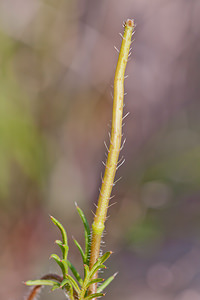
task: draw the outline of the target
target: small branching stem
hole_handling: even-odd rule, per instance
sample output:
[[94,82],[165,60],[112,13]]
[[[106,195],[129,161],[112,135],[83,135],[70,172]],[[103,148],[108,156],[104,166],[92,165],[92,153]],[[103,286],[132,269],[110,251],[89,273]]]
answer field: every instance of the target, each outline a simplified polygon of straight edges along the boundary
[[[132,35],[134,27],[134,21],[129,19],[125,23],[125,27],[120,50],[115,74],[114,82],[113,109],[112,124],[110,142],[110,146],[108,150],[108,154],[103,178],[98,201],[96,212],[92,226],[92,238],[90,260],[90,270],[97,260],[99,256],[100,249],[101,239],[105,226],[105,224],[110,197],[112,190],[116,171],[118,162],[119,154],[121,146],[122,130],[123,109],[124,89],[124,76],[129,54],[131,42]],[[90,288],[90,293],[96,293],[97,288],[97,284],[93,284]],[[98,278],[98,272],[96,272],[93,278]]]

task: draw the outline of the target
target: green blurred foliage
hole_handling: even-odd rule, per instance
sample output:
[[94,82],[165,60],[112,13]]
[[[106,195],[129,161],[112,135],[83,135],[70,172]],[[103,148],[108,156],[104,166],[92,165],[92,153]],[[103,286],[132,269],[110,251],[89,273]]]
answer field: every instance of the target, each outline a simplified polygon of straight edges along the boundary
[[1,88],[0,99],[0,175],[0,197],[5,198],[9,196],[9,191],[11,187],[11,180],[13,176],[13,169],[15,164],[19,167],[24,174],[41,186],[44,175],[44,167],[46,163],[45,148],[44,140],[34,119],[31,109],[30,103],[24,91],[24,87],[19,84],[13,70],[13,60],[17,45],[2,33],[0,33],[0,49],[1,55],[0,84]]

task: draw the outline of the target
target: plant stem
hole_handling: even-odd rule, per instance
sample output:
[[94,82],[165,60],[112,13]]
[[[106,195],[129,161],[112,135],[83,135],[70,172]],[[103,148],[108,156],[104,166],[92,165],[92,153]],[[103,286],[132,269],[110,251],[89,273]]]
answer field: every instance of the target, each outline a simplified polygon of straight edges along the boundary
[[[125,23],[125,27],[120,50],[115,74],[114,83],[113,111],[112,122],[112,127],[111,131],[110,144],[105,169],[98,201],[96,212],[92,226],[92,241],[91,245],[90,266],[90,270],[94,264],[99,256],[100,247],[102,234],[104,230],[108,207],[111,193],[113,186],[116,171],[117,167],[121,144],[122,130],[122,125],[124,90],[124,75],[126,66],[128,59],[131,42],[131,39],[134,27],[134,21],[129,19]],[[90,293],[96,293],[97,288],[97,284],[93,284],[90,288]],[[98,278],[98,273],[97,271],[93,278]]]

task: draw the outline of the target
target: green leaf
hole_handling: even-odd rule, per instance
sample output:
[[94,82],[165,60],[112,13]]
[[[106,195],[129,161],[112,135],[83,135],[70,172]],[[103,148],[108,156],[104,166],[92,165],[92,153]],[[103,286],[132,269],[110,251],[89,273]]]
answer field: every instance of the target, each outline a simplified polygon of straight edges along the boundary
[[53,286],[55,283],[55,281],[51,280],[41,279],[39,280],[30,280],[25,282],[25,284],[29,286],[36,285],[42,285]]
[[91,233],[89,225],[85,216],[83,212],[75,202],[76,207],[80,217],[81,217],[84,227],[85,239],[85,260],[87,260],[83,263],[87,263],[89,266],[89,256],[91,241]]
[[83,282],[83,281],[80,275],[76,269],[71,263],[70,261],[67,261],[68,266],[72,272],[78,282],[79,282],[80,286],[82,286]]
[[[61,261],[64,267],[65,271],[65,275],[68,274],[68,265],[66,260],[62,259]],[[63,277],[65,277],[64,275]]]
[[97,288],[97,292],[102,292],[114,279],[118,273],[115,273],[114,275],[110,277]]
[[84,274],[85,272],[84,280],[81,291],[80,299],[84,299],[83,298],[85,294],[87,289],[86,287],[90,279],[90,275],[89,266],[85,264],[84,267]]
[[106,269],[106,266],[102,264],[99,265],[99,264],[95,266],[95,267],[94,269],[94,265],[90,272],[90,278],[92,278],[95,273],[99,270],[102,269]]
[[101,264],[105,262],[110,256],[112,253],[112,251],[109,251],[107,252],[102,256],[99,258],[98,259]]
[[85,263],[86,260],[85,255],[82,248],[76,239],[72,239],[74,240],[74,242],[78,248],[81,254],[83,261],[84,265],[86,262]]
[[93,276],[98,270],[102,268],[106,268],[106,266],[102,264],[110,257],[110,255],[113,253],[110,251],[108,252],[105,253],[105,254],[98,258],[96,263],[95,263],[90,271],[90,277],[94,277]]
[[60,287],[60,288],[64,288],[65,287],[67,291],[67,295],[70,294],[70,299],[74,299],[73,294],[73,289],[71,284],[69,280],[69,279],[66,278],[61,282]]
[[55,242],[60,248],[62,252],[63,258],[65,257],[65,253],[68,252],[69,248],[68,246],[62,243],[62,241],[58,240],[55,241]]
[[92,294],[84,298],[84,300],[88,300],[99,297],[105,296],[105,294],[101,293],[95,293],[93,294]]
[[61,288],[62,288],[66,285],[68,284],[69,286],[69,280],[67,279],[65,279],[61,282],[60,287]]
[[68,274],[67,273],[67,278],[70,282],[72,286],[73,286],[77,293],[78,295],[80,293],[80,289],[78,285],[74,279],[73,278],[73,277]]
[[61,260],[58,255],[54,254],[53,254],[49,257],[52,258],[53,258],[59,266],[61,268],[63,275],[64,278],[68,272],[68,266],[65,260]]
[[84,267],[85,274],[85,278],[88,277],[89,278],[90,271],[89,270],[89,266],[85,264]]
[[53,291],[60,288],[60,283],[55,283],[52,288],[51,291]]
[[86,289],[87,288],[91,285],[95,283],[98,283],[103,281],[105,280],[101,278],[97,278],[95,279],[94,279],[87,283],[89,284],[86,285]]
[[58,227],[61,232],[63,241],[63,245],[66,246],[62,249],[64,249],[63,255],[63,259],[66,260],[67,260],[68,251],[69,249],[68,245],[67,236],[66,232],[64,228],[60,222],[52,216],[50,216],[51,219],[54,224]]
[[69,290],[68,288],[69,297],[67,297],[71,300],[74,300],[74,296],[73,293],[74,295],[73,291],[74,293],[72,286],[70,282],[69,283]]

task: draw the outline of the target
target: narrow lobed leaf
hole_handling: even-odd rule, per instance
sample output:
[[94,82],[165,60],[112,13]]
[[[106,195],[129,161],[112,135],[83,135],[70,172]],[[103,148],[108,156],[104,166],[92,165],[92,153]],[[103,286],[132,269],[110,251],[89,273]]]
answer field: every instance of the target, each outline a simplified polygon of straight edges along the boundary
[[67,246],[67,247],[63,248],[65,249],[63,256],[63,260],[64,258],[66,261],[68,253],[68,243],[67,238],[67,234],[62,224],[56,219],[52,216],[50,216],[50,217],[52,221],[59,229],[62,235],[63,243],[63,245]]
[[[105,253],[105,254],[98,258],[96,262],[93,266],[90,272],[93,274],[96,272],[92,271],[95,269],[96,270],[100,269],[97,267],[100,265],[108,259],[112,253],[111,251],[108,252]],[[104,268],[106,268],[105,265]]]
[[87,289],[87,285],[90,279],[90,274],[89,267],[86,263],[84,266],[84,272],[85,274],[83,283],[80,295],[80,299],[84,299],[85,294]]
[[83,281],[80,275],[76,269],[71,263],[70,261],[67,261],[68,266],[73,274],[77,281],[79,282],[80,286],[82,286],[83,282]]
[[85,276],[85,277],[89,277],[89,272],[90,274],[89,267],[89,266],[85,264],[84,266]]
[[112,253],[112,251],[109,251],[107,252],[99,258],[98,259],[101,264],[105,262],[110,256]]
[[67,272],[68,274],[68,266],[66,262],[67,261],[61,260],[59,256],[55,254],[53,254],[49,257],[52,258],[53,258],[59,266],[60,267],[63,274],[63,276],[64,278]]
[[69,286],[69,280],[67,279],[65,279],[61,282],[60,287],[61,288],[62,288],[66,285],[68,284]]
[[86,258],[82,248],[76,239],[72,239],[74,240],[74,242],[78,248],[79,252],[80,251],[84,265],[86,262]]
[[65,288],[66,290],[64,291],[67,291],[67,296],[68,294],[68,293],[73,295],[73,288],[70,282],[66,277],[64,280],[63,278],[63,280],[60,284],[60,289],[61,289]]
[[101,278],[98,278],[94,279],[89,282],[88,283],[86,286],[87,289],[91,284],[98,283],[103,281],[105,280]]
[[68,265],[66,260],[62,259],[61,261],[64,267],[65,271],[65,275],[68,274]]
[[75,281],[73,277],[68,274],[67,273],[67,278],[76,291],[78,295],[80,293],[80,289],[76,281]]
[[81,217],[84,227],[85,239],[85,256],[86,260],[85,263],[89,264],[89,256],[91,240],[91,233],[89,225],[85,216],[83,212],[79,207],[77,204],[78,203],[75,203],[76,207],[80,217]]
[[96,262],[93,266],[90,272],[90,273],[94,274],[96,271],[94,273],[94,270],[97,270],[101,268],[99,266],[102,265],[103,266],[102,268],[107,268],[103,265],[102,264],[104,263],[102,262],[104,262],[109,258],[112,253],[112,251],[109,251],[105,253],[105,254],[98,258]]
[[74,300],[74,291],[71,284],[70,285],[69,292],[70,296],[70,300]]
[[42,285],[53,286],[55,283],[55,281],[51,280],[42,279],[40,280],[29,280],[24,283],[28,286],[37,285]]
[[97,288],[97,292],[102,292],[114,279],[118,273],[116,273],[110,277],[106,280]]
[[90,278],[92,278],[95,273],[99,270],[102,269],[106,269],[106,266],[102,264],[98,265],[100,264],[96,265],[94,268],[94,265],[90,272]]
[[65,257],[65,253],[68,252],[69,248],[68,246],[62,243],[62,241],[58,240],[55,241],[55,242],[60,248],[62,252],[63,258]]

